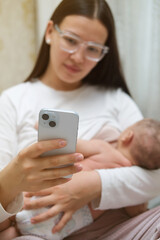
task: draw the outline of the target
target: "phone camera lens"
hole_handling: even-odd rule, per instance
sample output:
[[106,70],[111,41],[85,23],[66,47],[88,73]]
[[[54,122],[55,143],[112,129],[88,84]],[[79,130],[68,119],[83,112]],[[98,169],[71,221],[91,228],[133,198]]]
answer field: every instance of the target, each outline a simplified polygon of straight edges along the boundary
[[56,126],[56,122],[52,121],[50,121],[49,124],[50,127],[55,127]]
[[48,120],[49,119],[49,115],[47,114],[43,114],[42,117],[43,120]]

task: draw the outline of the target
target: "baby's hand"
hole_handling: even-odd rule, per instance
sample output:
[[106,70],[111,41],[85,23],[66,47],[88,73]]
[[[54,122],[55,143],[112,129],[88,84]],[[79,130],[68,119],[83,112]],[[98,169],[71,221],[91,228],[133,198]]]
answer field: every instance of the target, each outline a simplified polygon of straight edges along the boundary
[[10,227],[5,230],[1,232],[0,233],[0,239],[5,240],[11,240],[19,236],[19,235],[16,228],[13,226]]
[[16,237],[20,235],[19,234],[15,226],[12,225],[12,221],[9,219],[5,220],[4,222],[0,223],[0,239],[7,240],[11,240]]
[[5,222],[0,223],[0,232],[10,227],[11,223],[12,222],[8,219],[4,221]]

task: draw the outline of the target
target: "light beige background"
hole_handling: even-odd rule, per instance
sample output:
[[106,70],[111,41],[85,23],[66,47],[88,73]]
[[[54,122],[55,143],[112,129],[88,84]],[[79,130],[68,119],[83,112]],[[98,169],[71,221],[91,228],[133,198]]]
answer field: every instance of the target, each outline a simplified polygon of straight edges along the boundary
[[36,37],[35,30],[36,13],[35,8],[35,0],[0,0],[0,91],[9,87],[24,80],[30,71],[33,66],[35,59],[35,54],[36,42],[35,35]]

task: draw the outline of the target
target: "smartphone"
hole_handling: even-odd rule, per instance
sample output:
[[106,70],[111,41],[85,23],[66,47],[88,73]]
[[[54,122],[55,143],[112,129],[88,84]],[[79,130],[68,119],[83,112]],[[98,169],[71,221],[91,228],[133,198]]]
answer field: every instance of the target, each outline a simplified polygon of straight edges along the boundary
[[[61,110],[57,109],[42,109],[39,114],[38,135],[38,141],[48,140],[52,139],[56,139],[59,138],[64,139],[67,141],[67,145],[64,147],[59,149],[55,149],[47,152],[43,154],[43,156],[54,155],[61,155],[65,154],[74,153],[76,149],[77,138],[78,132],[79,117],[78,114],[72,111]],[[68,165],[63,165],[60,167],[65,167],[73,164],[66,164]],[[69,176],[65,176],[67,177],[71,177],[70,174]]]

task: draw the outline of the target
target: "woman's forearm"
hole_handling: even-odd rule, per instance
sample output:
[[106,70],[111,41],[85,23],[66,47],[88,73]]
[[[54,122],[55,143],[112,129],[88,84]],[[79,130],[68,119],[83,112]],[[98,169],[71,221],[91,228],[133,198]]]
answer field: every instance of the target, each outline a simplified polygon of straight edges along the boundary
[[8,204],[12,202],[20,193],[18,190],[17,185],[16,186],[14,179],[15,181],[13,174],[12,176],[12,172],[9,171],[9,167],[7,167],[1,171],[0,174],[0,202],[5,210],[8,205]]
[[[144,169],[139,167],[134,166],[130,167],[112,169],[102,170],[97,170],[100,175],[102,183],[102,191],[100,204],[98,208],[102,210],[105,209],[121,208],[127,206],[140,204],[146,202],[156,196],[160,194],[160,189],[159,185],[160,179],[160,170],[152,170],[154,171]],[[117,200],[118,197],[118,202]]]
[[[72,187],[74,191],[75,197],[81,199],[81,201],[84,201],[84,205],[88,203],[94,199],[96,199],[99,201],[100,201],[101,195],[101,179],[99,175],[96,171],[83,171],[73,175]],[[68,182],[67,184],[69,184]]]
[[[19,193],[27,191],[32,192],[39,191],[43,189],[67,182],[67,179],[63,177],[72,174],[81,170],[81,165],[80,167],[78,163],[79,159],[83,158],[82,154],[75,153],[71,154],[62,155],[54,156],[46,156],[42,157],[42,154],[53,149],[57,149],[65,146],[67,143],[61,139],[51,140],[38,142],[21,151],[0,173],[0,202],[5,209],[9,203],[13,201],[15,197],[19,195]],[[77,162],[75,165],[71,165],[61,168],[55,168],[65,164],[66,163],[69,164]]]
[[22,209],[23,203],[23,197],[22,193],[19,192],[16,184],[14,180],[16,180],[15,179],[12,174],[13,171],[9,173],[8,168],[6,168],[0,172],[0,223],[4,221],[10,217],[14,215]]

